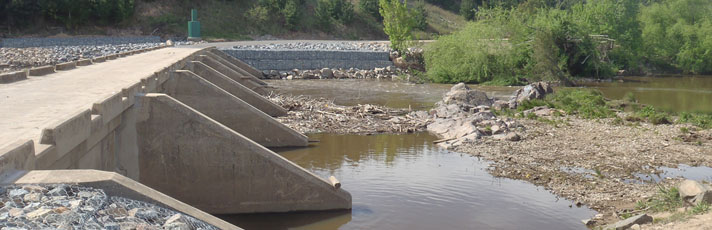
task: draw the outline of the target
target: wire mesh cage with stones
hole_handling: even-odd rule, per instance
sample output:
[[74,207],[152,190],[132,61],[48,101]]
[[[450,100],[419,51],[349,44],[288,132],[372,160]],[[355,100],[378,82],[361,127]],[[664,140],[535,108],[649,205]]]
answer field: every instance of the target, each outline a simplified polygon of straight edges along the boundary
[[205,230],[218,228],[187,215],[149,203],[120,197],[109,197],[103,190],[83,186],[63,184],[54,184],[52,185],[11,185],[0,188],[0,229],[5,230],[34,229],[135,229],[169,229],[182,230],[195,229]]

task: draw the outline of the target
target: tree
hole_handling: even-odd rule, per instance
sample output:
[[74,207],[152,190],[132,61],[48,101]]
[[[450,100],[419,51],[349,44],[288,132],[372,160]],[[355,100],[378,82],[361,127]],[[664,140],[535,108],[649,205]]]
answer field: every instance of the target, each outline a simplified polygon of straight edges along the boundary
[[383,17],[384,31],[389,37],[391,44],[391,48],[400,52],[407,50],[407,42],[412,39],[412,30],[414,27],[414,22],[408,9],[407,8],[407,0],[399,1],[401,0],[379,0],[380,12]]

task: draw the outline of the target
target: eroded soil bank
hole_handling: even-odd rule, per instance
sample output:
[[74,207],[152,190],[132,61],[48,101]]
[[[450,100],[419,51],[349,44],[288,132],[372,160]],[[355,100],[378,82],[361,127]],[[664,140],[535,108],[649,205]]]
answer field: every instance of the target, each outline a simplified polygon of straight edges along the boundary
[[[562,197],[590,207],[601,213],[593,221],[594,226],[605,226],[642,211],[634,209],[636,202],[647,200],[654,196],[660,187],[671,187],[680,182],[680,178],[660,178],[659,182],[648,182],[640,175],[652,175],[658,173],[661,166],[674,168],[681,164],[693,166],[712,166],[712,131],[700,129],[688,124],[671,124],[655,125],[643,122],[612,118],[598,119],[582,119],[575,115],[547,110],[543,112],[529,111],[537,116],[494,115],[490,108],[503,106],[501,101],[490,101],[489,105],[471,106],[461,113],[463,107],[455,108],[460,116],[471,119],[473,114],[479,117],[464,123],[472,126],[466,132],[450,134],[450,138],[438,141],[443,146],[459,152],[469,153],[493,162],[487,170],[493,175],[508,178],[524,180],[543,187]],[[290,110],[289,115],[278,119],[298,131],[309,133],[321,132],[349,134],[401,133],[422,131],[442,117],[438,117],[438,108],[428,111],[412,111],[405,109],[390,109],[386,107],[373,105],[341,106],[333,104],[327,99],[312,99],[307,97],[277,95],[270,98]],[[617,116],[623,118],[628,114],[620,111]],[[516,134],[517,138],[508,138],[505,134]],[[452,127],[462,127],[456,123]]]

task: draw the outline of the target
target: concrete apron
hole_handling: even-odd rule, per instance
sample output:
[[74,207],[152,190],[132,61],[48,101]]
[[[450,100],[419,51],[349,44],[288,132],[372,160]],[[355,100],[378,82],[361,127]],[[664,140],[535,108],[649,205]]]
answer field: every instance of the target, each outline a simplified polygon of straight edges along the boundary
[[[0,177],[4,177],[4,181],[20,183],[30,170],[67,169],[94,169],[115,172],[147,185],[157,190],[210,213],[248,213],[351,209],[351,197],[348,192],[336,188],[323,179],[294,164],[262,146],[306,146],[306,137],[269,117],[287,114],[285,110],[217,70],[197,60],[210,51],[202,50],[157,72],[128,87],[118,90],[113,95],[98,101],[90,108],[83,109],[73,114],[60,114],[61,121],[46,127],[38,141],[18,140],[0,147]],[[199,71],[186,71],[180,69],[193,69]],[[112,64],[108,62],[94,65]]]

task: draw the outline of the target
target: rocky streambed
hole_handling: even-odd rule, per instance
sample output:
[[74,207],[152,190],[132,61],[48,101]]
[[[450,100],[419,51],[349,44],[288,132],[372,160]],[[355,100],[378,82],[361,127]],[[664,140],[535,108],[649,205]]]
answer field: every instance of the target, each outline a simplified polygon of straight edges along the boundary
[[0,229],[7,230],[52,229],[171,229],[179,230],[200,229],[218,229],[211,225],[184,214],[148,203],[116,196],[109,196],[102,190],[84,186],[65,184],[56,184],[52,185],[17,185],[0,187]]

